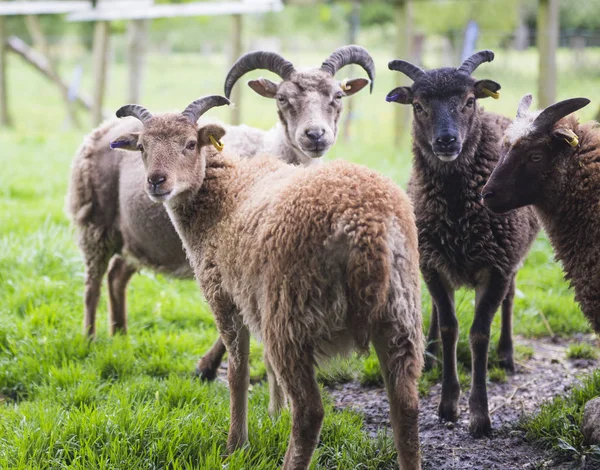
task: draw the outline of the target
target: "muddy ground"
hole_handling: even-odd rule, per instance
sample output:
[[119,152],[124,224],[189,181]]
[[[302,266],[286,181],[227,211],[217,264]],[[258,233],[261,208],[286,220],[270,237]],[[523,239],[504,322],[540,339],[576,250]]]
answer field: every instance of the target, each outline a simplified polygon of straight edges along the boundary
[[[463,391],[460,402],[461,414],[457,424],[440,423],[436,412],[441,390],[440,383],[433,386],[427,396],[420,399],[420,434],[424,469],[473,469],[477,470],[500,469],[534,469],[538,468],[561,469],[579,468],[570,463],[558,463],[552,460],[552,455],[537,449],[525,441],[523,432],[517,429],[519,419],[538,410],[543,401],[568,392],[578,381],[578,376],[589,372],[600,365],[600,360],[571,360],[566,357],[567,342],[548,339],[535,340],[518,338],[516,343],[529,346],[534,350],[533,358],[516,363],[516,373],[508,378],[505,383],[490,383],[488,389],[492,423],[494,431],[492,438],[474,439],[468,434],[468,390]],[[389,430],[388,405],[385,389],[378,387],[365,387],[355,382],[327,387],[336,407],[356,410],[364,416],[365,431],[373,435],[383,428]]]

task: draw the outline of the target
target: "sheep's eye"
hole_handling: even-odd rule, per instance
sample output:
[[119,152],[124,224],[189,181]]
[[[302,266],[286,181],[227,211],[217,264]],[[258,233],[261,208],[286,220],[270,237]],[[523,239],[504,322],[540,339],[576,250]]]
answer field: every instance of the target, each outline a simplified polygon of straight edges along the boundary
[[543,159],[543,155],[539,154],[534,154],[530,156],[530,160],[533,162],[539,162]]
[[416,113],[419,113],[423,111],[423,107],[418,103],[414,103],[413,106],[414,109]]
[[186,145],[186,149],[192,151],[190,150],[194,150],[196,147],[196,143],[195,141],[191,141]]
[[282,104],[286,103],[287,99],[283,96],[278,94],[277,99],[280,104]]
[[343,96],[343,93],[339,92],[333,97],[337,100],[341,100]]
[[141,152],[145,151],[144,150],[144,148],[142,144],[138,144],[137,149]]
[[475,103],[475,99],[472,97],[470,97],[467,101],[465,106],[468,107],[473,107],[474,103]]

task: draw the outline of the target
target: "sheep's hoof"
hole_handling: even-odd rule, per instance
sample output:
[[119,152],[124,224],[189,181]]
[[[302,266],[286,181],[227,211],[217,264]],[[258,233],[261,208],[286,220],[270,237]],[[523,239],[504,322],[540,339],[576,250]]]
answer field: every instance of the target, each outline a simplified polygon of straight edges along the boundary
[[195,370],[195,376],[201,380],[202,381],[213,381],[217,377],[217,373],[216,369],[211,368],[207,367],[203,367],[200,365],[198,365]]
[[448,421],[453,423],[457,421],[459,416],[458,401],[449,401],[447,402],[441,401],[438,408],[438,413],[440,420]]
[[491,427],[491,422],[489,416],[485,414],[477,414],[471,413],[470,419],[469,430],[470,434],[475,438],[490,437],[492,428]]
[[512,356],[508,357],[506,357],[499,360],[499,367],[505,370],[509,375],[513,375],[515,372],[515,365]]

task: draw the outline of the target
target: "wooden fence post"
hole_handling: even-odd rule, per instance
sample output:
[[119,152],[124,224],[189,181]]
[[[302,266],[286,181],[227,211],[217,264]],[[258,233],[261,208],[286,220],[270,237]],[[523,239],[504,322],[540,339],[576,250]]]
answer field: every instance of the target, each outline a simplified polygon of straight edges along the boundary
[[[243,18],[241,14],[232,15],[232,58],[231,65],[241,56],[243,48],[242,42],[243,24]],[[232,91],[231,100],[235,105],[231,111],[231,121],[233,125],[239,125],[241,122],[241,109],[242,87],[240,82]]]
[[[398,59],[411,60],[412,40],[413,35],[412,28],[412,0],[399,0],[396,9],[396,35],[394,59]],[[395,129],[394,141],[397,148],[400,144],[402,139],[409,127],[411,112],[410,106],[394,104],[395,116]],[[396,86],[401,86],[410,84],[409,79],[405,75],[398,72],[392,72],[396,78]]]
[[559,29],[559,0],[539,0],[537,23],[537,40],[539,56],[538,99],[538,108],[544,108],[554,103],[556,99],[557,74],[556,63],[556,52],[558,43]]
[[6,22],[5,17],[0,16],[0,126],[4,126],[7,127],[11,125],[11,120],[8,109],[8,99],[6,75],[7,75],[6,52],[6,40],[7,36],[6,29]]
[[92,119],[92,125],[97,126],[102,122],[103,116],[102,110],[105,90],[108,58],[108,50],[110,23],[106,21],[99,21],[95,23],[93,51],[94,61],[94,87],[93,96]]
[[139,103],[141,100],[141,86],[143,75],[143,71],[145,63],[145,56],[147,40],[148,20],[133,20],[128,23],[128,50],[129,72],[129,84],[127,101],[131,103]]

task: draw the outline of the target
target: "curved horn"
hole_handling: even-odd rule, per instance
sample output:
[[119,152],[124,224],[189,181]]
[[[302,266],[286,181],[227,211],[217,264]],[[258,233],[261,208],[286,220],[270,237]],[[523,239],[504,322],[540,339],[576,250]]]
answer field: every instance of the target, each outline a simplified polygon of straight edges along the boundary
[[457,70],[460,72],[465,73],[470,75],[478,66],[485,62],[489,62],[493,61],[494,57],[494,53],[489,50],[484,50],[476,53],[471,56],[465,60]]
[[205,96],[194,101],[189,105],[185,109],[181,114],[195,124],[199,118],[207,111],[212,108],[218,106],[229,105],[230,101],[225,97],[218,95]]
[[516,117],[518,118],[524,118],[532,102],[532,98],[533,98],[531,94],[525,94],[521,99],[519,103],[517,112]]
[[570,114],[584,107],[591,102],[586,98],[572,98],[554,104],[543,110],[533,123],[533,128],[537,131],[542,132],[549,131],[557,121]]
[[152,114],[144,107],[140,105],[134,104],[130,104],[122,107],[117,110],[116,115],[119,118],[130,116],[136,117],[138,119],[143,123],[147,122],[151,117],[152,119]]
[[393,60],[388,63],[388,68],[391,70],[398,71],[404,74],[414,81],[418,79],[426,73],[423,69],[409,62],[402,60]]
[[240,57],[232,66],[225,80],[224,90],[226,98],[229,98],[233,87],[239,78],[248,72],[258,69],[265,69],[277,74],[284,80],[288,79],[291,74],[295,71],[294,65],[275,52],[258,51],[248,53]]
[[362,67],[367,73],[370,80],[370,92],[372,92],[375,78],[375,67],[374,62],[368,51],[363,47],[355,45],[348,45],[336,49],[322,64],[320,69],[328,73],[333,76],[342,68],[350,64],[356,64]]

